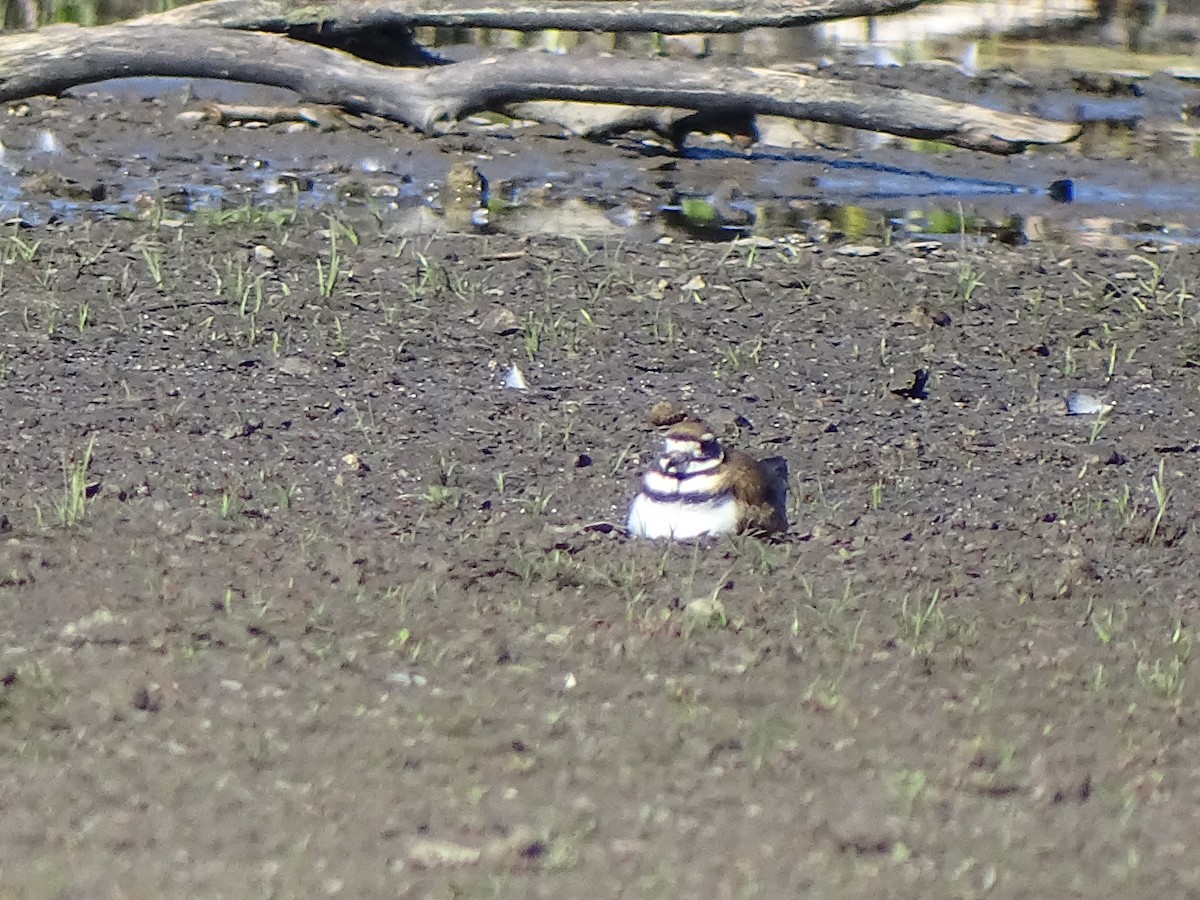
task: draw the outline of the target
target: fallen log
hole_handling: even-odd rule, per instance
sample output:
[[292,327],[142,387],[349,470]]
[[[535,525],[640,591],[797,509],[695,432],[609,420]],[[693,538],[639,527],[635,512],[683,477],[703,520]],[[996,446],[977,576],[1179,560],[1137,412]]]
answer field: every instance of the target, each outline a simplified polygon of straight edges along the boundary
[[233,29],[286,33],[299,38],[316,29],[326,38],[394,26],[476,27],[528,31],[555,29],[571,31],[686,33],[733,33],[761,27],[793,27],[837,19],[884,15],[914,8],[926,0],[698,0],[652,0],[636,4],[614,0],[551,0],[541,3],[514,2],[490,6],[475,0],[409,0],[405,2],[339,2],[317,5],[301,0],[211,0],[136,19],[131,24],[209,25]]
[[344,52],[267,34],[210,27],[146,24],[88,28],[59,26],[0,39],[0,101],[61,92],[71,87],[118,77],[157,76],[216,78],[291,88],[306,102],[336,105],[351,112],[372,114],[428,131],[448,119],[529,100],[564,100],[778,115],[938,141],[995,153],[1015,153],[1032,144],[1062,143],[1078,134],[1078,126],[1006,113],[908,91],[764,69],[714,66],[696,62],[553,56],[535,53],[516,53],[433,67],[395,68],[361,60]]

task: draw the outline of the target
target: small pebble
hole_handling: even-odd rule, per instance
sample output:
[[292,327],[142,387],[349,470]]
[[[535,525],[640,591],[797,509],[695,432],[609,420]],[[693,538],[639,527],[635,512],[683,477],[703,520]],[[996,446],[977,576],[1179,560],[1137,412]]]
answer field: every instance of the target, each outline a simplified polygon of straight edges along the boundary
[[912,307],[903,318],[904,321],[924,329],[929,330],[935,327],[948,327],[951,323],[951,317],[944,311],[925,303],[918,303]]
[[516,315],[510,308],[500,307],[488,313],[480,324],[480,328],[501,336],[510,335],[520,331],[520,323]]
[[868,245],[846,245],[840,247],[835,251],[837,255],[852,257],[866,257],[877,256],[882,252],[880,247]]
[[259,244],[253,248],[253,258],[256,263],[267,268],[275,268],[278,264],[277,258],[275,252],[269,247],[265,245]]
[[676,424],[684,420],[687,416],[687,411],[668,400],[663,400],[654,404],[649,411],[649,423],[656,427],[663,427]]
[[685,606],[684,613],[686,617],[700,624],[713,627],[723,627],[727,621],[727,615],[723,604],[715,598],[698,598],[691,601]]

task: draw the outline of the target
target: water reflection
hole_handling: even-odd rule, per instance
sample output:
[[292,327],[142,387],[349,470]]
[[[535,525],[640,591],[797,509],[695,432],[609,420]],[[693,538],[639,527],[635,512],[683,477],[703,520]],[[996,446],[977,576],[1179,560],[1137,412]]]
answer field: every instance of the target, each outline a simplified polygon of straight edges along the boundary
[[[163,184],[161,166],[147,165],[143,174],[128,165],[121,179],[66,177],[57,171],[64,155],[59,137],[46,133],[24,150],[7,149],[0,167],[0,216],[32,224],[84,216],[107,215],[173,224],[296,217],[302,211],[364,211],[395,234],[508,232],[522,235],[557,234],[655,240],[670,235],[718,241],[750,237],[832,243],[954,238],[1019,243],[1038,241],[1118,248],[1148,243],[1192,245],[1200,234],[1200,224],[1189,213],[1200,208],[1200,187],[1178,184],[1121,185],[1091,177],[1057,179],[1046,185],[941,173],[931,166],[907,168],[893,164],[784,151],[762,151],[740,157],[746,180],[729,179],[704,187],[702,167],[660,178],[657,194],[625,184],[620,164],[613,164],[611,179],[603,169],[553,172],[535,159],[525,166],[458,161],[429,178],[415,173],[412,162],[374,157],[298,169],[282,167],[265,158],[228,153],[198,158],[172,172],[187,183]],[[703,163],[727,158],[732,151],[702,150],[688,154]]]
[[[1017,242],[1050,240],[1110,246],[1143,243],[1193,243],[1200,232],[1200,189],[1159,172],[1126,178],[1110,167],[1063,172],[1062,157],[1088,161],[1193,159],[1200,144],[1198,129],[1187,120],[1199,104],[1173,80],[1154,75],[1127,89],[1083,95],[1070,89],[1040,86],[1028,105],[1036,114],[1086,123],[1080,138],[1071,148],[1034,152],[1005,166],[990,165],[942,145],[811,123],[759,120],[760,142],[751,147],[689,138],[681,152],[645,141],[623,157],[573,163],[570,154],[531,151],[515,120],[481,119],[470,126],[522,146],[507,157],[460,153],[461,160],[437,158],[440,151],[366,155],[340,160],[335,137],[308,154],[277,130],[264,136],[262,154],[165,153],[153,134],[130,134],[121,171],[81,174],[70,169],[71,151],[53,130],[41,129],[28,147],[6,150],[0,161],[0,215],[35,223],[58,217],[101,214],[186,221],[189,217],[294,214],[306,210],[363,209],[397,233],[507,231],[523,234],[623,235],[638,240],[683,235],[712,241],[752,236],[830,242],[954,237]],[[522,36],[523,45],[550,40],[557,52],[606,42],[656,52],[717,55],[750,51],[757,60],[846,51],[840,57],[873,67],[891,67],[941,55],[945,71],[960,79],[1004,61],[1002,45],[903,39],[859,50],[866,35],[861,24],[827,26],[836,48],[799,40],[793,30],[737,36],[732,40],[546,34]],[[140,78],[87,87],[92,95],[159,98],[190,105],[220,97],[226,103],[295,103],[294,94],[226,83]],[[657,154],[687,163],[673,169],[667,164],[649,181],[644,160]],[[970,82],[986,102],[992,84],[1015,84],[1016,76]],[[206,124],[197,146],[223,143],[222,126]],[[482,43],[505,44],[513,36],[498,32],[471,32]],[[954,4],[955,15],[975,15],[982,4]],[[938,22],[946,23],[951,3],[937,7]],[[1055,167],[1037,165],[1049,153],[1059,154]]]

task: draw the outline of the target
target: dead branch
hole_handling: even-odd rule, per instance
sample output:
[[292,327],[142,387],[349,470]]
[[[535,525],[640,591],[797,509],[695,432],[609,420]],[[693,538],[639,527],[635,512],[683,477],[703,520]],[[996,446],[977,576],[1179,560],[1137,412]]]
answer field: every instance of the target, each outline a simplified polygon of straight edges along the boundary
[[427,130],[441,121],[528,100],[565,100],[779,115],[944,142],[994,153],[1014,153],[1028,145],[1063,142],[1077,135],[1078,126],[1005,113],[907,91],[761,69],[713,66],[695,62],[557,57],[535,53],[517,53],[428,68],[398,69],[363,61],[342,52],[260,33],[230,31],[218,28],[145,25],[84,28],[61,26],[0,39],[0,102],[61,91],[74,86],[116,77],[167,76],[228,79],[291,88],[307,102],[334,104],[352,112],[372,114]]
[[657,0],[631,4],[616,0],[554,0],[542,3],[512,2],[490,6],[475,0],[410,0],[406,2],[334,2],[317,6],[304,0],[211,0],[134,20],[136,24],[210,25],[226,28],[288,33],[298,38],[315,29],[327,40],[384,27],[406,26],[473,27],[531,31],[553,29],[573,31],[687,33],[733,33],[760,27],[791,27],[844,18],[884,15],[910,9],[925,0],[698,0]]

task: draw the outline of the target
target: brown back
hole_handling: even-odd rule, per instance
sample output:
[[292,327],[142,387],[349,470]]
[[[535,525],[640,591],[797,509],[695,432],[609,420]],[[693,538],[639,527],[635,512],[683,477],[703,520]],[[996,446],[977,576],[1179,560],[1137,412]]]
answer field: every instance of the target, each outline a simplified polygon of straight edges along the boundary
[[759,462],[739,450],[726,451],[726,465],[731,488],[735,496],[741,500],[746,508],[738,530],[773,532],[785,532],[788,526],[786,515],[787,463],[781,458],[775,457]]

